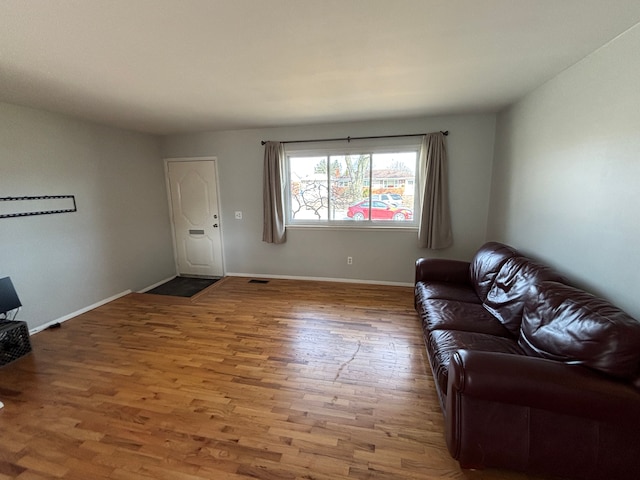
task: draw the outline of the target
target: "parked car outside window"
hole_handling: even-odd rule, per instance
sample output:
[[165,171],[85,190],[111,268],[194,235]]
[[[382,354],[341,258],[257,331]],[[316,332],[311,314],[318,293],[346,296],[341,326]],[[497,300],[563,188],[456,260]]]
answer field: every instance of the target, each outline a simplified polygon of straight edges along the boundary
[[377,200],[385,202],[395,206],[399,206],[403,204],[403,199],[401,195],[394,193],[385,193],[381,194],[372,194],[372,200]]
[[[371,214],[372,220],[382,220],[405,221],[409,221],[413,219],[413,213],[410,209],[399,207],[380,201],[372,201]],[[368,220],[369,218],[369,200],[364,200],[348,207],[347,216],[357,221]]]

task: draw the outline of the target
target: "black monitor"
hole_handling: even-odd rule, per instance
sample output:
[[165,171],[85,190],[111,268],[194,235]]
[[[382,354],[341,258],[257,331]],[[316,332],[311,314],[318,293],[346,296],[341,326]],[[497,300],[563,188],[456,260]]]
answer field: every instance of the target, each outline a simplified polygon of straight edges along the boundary
[[11,281],[10,277],[0,278],[0,315],[4,314],[6,316],[7,312],[14,310],[22,306],[22,305],[15,290]]

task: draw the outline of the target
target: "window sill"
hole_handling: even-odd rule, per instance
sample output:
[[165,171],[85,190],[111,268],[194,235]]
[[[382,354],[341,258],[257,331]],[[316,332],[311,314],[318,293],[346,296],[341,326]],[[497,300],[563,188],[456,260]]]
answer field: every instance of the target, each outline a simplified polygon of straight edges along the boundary
[[418,225],[413,225],[407,226],[374,224],[358,226],[352,225],[329,224],[321,225],[293,224],[295,225],[286,225],[286,229],[297,230],[331,230],[354,231],[409,231],[418,232]]

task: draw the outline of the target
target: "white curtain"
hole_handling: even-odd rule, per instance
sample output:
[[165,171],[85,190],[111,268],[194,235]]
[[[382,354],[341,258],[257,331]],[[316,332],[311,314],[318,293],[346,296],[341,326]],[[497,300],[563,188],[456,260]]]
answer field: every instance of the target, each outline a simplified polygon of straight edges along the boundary
[[440,249],[451,246],[453,242],[450,214],[448,186],[447,159],[445,136],[442,132],[426,134],[423,138],[420,155],[420,167],[419,171],[421,188],[421,215],[418,234],[419,240],[419,248]]
[[284,192],[284,180],[286,176],[284,173],[284,147],[282,143],[278,142],[268,142],[265,144],[264,163],[263,192],[264,223],[263,224],[263,241],[269,243],[281,244],[286,242],[285,217]]

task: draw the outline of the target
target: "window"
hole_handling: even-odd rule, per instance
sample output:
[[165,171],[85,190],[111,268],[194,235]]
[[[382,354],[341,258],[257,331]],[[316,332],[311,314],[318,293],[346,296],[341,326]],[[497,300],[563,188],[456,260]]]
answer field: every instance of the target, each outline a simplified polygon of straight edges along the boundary
[[417,223],[416,209],[418,204],[418,193],[415,189],[419,145],[395,145],[397,146],[355,147],[340,150],[333,148],[298,150],[287,148],[288,189],[287,194],[288,225],[327,225],[365,227],[369,226],[404,227],[415,227]]

